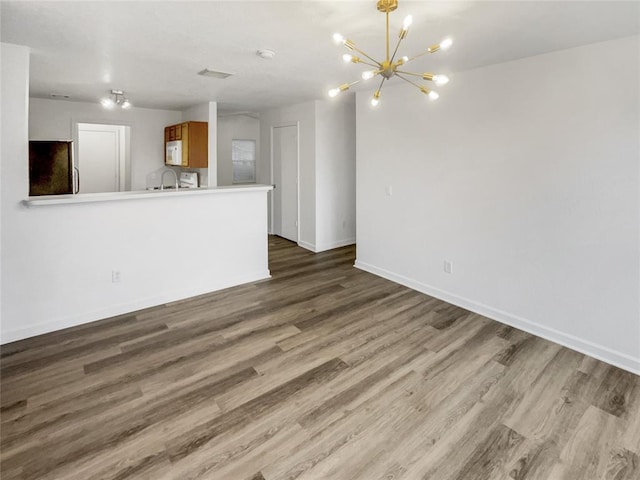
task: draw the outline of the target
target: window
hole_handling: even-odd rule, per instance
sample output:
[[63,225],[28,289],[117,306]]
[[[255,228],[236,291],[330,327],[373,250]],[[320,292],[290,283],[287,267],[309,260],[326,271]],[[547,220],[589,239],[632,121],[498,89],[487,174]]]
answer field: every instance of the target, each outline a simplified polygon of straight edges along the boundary
[[232,154],[233,176],[233,184],[252,183],[256,182],[256,140],[232,140]]

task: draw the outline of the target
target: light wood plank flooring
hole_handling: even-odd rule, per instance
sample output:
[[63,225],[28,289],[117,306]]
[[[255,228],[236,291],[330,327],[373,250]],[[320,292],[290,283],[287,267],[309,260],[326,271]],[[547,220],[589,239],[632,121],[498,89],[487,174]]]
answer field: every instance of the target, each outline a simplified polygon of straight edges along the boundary
[[355,269],[353,246],[315,255],[274,236],[270,240],[271,279],[6,345],[1,349],[1,459],[2,479],[71,479],[372,480],[393,479],[640,480],[640,378],[557,345]]

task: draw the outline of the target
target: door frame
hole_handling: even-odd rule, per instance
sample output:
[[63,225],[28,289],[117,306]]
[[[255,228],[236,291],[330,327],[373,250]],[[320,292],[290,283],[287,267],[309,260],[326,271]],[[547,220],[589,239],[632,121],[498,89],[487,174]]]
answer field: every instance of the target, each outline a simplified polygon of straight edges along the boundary
[[[277,128],[292,127],[296,127],[296,138],[297,142],[296,149],[296,190],[297,212],[296,225],[297,223],[297,244],[300,245],[300,161],[300,121],[288,122],[271,125],[270,130],[270,181],[271,185],[275,185],[274,172],[274,130]],[[274,197],[276,193],[273,193],[270,207],[271,219],[269,229],[271,234],[275,234],[274,229],[275,207]],[[274,188],[278,188],[277,184]]]
[[[128,149],[126,143],[126,139],[123,139],[125,150],[125,161],[124,181],[121,180],[121,187],[126,191],[132,189],[133,173],[132,157],[132,152],[134,148],[135,138],[134,132],[135,128],[135,121],[119,120],[96,117],[72,116],[71,121],[71,126],[74,154],[74,159],[78,159],[79,139],[79,133],[78,124],[97,124],[119,126],[124,127],[128,127]],[[125,136],[127,135],[126,128],[125,129]],[[78,166],[74,164],[74,167]]]

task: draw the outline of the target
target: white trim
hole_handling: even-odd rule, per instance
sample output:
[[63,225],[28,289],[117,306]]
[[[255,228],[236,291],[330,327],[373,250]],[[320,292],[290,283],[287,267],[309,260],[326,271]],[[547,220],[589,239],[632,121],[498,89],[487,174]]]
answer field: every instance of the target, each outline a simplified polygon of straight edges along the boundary
[[270,138],[269,142],[270,154],[270,183],[273,187],[270,200],[269,207],[270,216],[269,221],[268,229],[270,234],[275,235],[276,233],[273,227],[274,223],[274,208],[275,198],[274,200],[275,193],[273,190],[276,188],[274,182],[273,154],[273,142],[274,132],[273,125],[270,129]]
[[352,245],[356,243],[356,237],[341,240],[318,245],[313,244],[300,240],[296,243],[301,247],[311,251],[317,253],[341,247],[349,245]]
[[126,173],[128,168],[127,161],[131,156],[127,154],[126,143],[126,129],[129,129],[129,137],[131,127],[127,125],[111,124],[113,123],[103,124],[87,123],[77,122],[75,126],[74,134],[77,138],[77,146],[74,141],[74,150],[76,150],[74,160],[74,167],[79,169],[86,168],[86,162],[83,166],[78,162],[82,162],[82,158],[79,154],[79,150],[81,146],[80,141],[81,132],[90,132],[92,131],[113,133],[115,137],[116,149],[115,172],[115,178],[118,187],[111,191],[116,192],[126,191],[127,180]]
[[15,330],[3,332],[1,343],[3,344],[16,341],[35,336],[108,318],[119,315],[135,312],[139,310],[193,297],[248,283],[264,280],[271,277],[269,269],[228,279],[227,277],[224,282],[217,282],[195,291],[191,289],[185,290],[177,290],[149,297],[139,299],[135,301],[111,306],[93,311],[65,317]]
[[[124,138],[118,139],[120,156],[125,151],[124,157],[121,156],[118,167],[119,171],[119,191],[126,191],[127,179],[127,172],[129,172],[129,184],[131,181],[131,153],[133,146],[132,142],[134,137],[133,133],[135,125],[134,121],[125,121],[119,120],[114,123],[113,119],[98,120],[95,116],[88,120],[82,114],[78,116],[76,115],[71,115],[71,128],[73,141],[74,167],[80,168],[77,162],[81,161],[78,150],[80,145],[79,138],[79,124],[96,125],[104,125],[116,127],[121,127]],[[126,134],[127,128],[129,137],[129,148],[126,148]]]
[[611,349],[593,342],[560,331],[503,311],[425,284],[413,279],[392,272],[361,261],[356,260],[354,267],[382,277],[420,292],[437,298],[505,324],[509,325],[545,339],[590,356],[640,376],[640,359]]
[[300,240],[297,242],[298,246],[299,246],[306,249],[311,251],[315,253],[317,252],[316,247],[315,245],[301,240]]
[[29,207],[35,207],[56,205],[131,200],[149,198],[169,198],[177,196],[185,196],[250,192],[265,191],[265,192],[273,189],[272,185],[250,185],[241,185],[220,187],[171,189],[163,190],[150,190],[96,193],[54,195],[50,195],[29,197],[22,202]]
[[[296,161],[296,188],[297,216],[296,220],[297,224],[297,240],[300,240],[300,121],[271,125],[270,132],[270,183],[275,190],[274,183],[274,170],[273,166],[274,162],[273,141],[275,128],[296,127],[297,156]],[[283,232],[275,232],[273,227],[274,221],[274,200],[275,192],[272,196],[272,199],[270,207],[271,213],[271,221],[268,229],[275,235],[281,235]]]
[[297,147],[296,170],[296,176],[297,208],[297,217],[296,221],[297,225],[297,240],[301,239],[300,230],[301,232],[300,211],[301,211],[300,204],[300,152],[300,123],[298,120],[295,125],[296,125],[296,139]]
[[336,241],[326,243],[322,243],[316,246],[316,252],[320,252],[355,244],[356,240],[355,236],[350,238],[344,239]]

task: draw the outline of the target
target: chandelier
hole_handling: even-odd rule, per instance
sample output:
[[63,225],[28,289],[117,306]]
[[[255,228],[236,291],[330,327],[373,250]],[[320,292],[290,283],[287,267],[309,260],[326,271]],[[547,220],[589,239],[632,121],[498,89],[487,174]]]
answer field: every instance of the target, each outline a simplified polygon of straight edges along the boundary
[[336,44],[342,44],[349,50],[355,52],[367,58],[364,60],[356,55],[345,54],[342,59],[347,63],[358,63],[370,66],[372,70],[364,71],[360,79],[350,83],[345,83],[328,91],[329,97],[335,97],[341,92],[346,91],[352,86],[364,80],[368,80],[378,76],[382,77],[380,83],[371,100],[371,105],[375,107],[379,102],[382,88],[385,82],[393,77],[397,77],[417,88],[432,100],[436,100],[440,96],[437,92],[415,82],[407,77],[418,77],[423,80],[429,81],[439,86],[447,84],[449,79],[446,75],[429,73],[430,72],[416,73],[402,70],[401,67],[411,61],[426,54],[431,54],[441,50],[447,50],[452,44],[452,40],[447,38],[437,44],[431,46],[424,52],[412,57],[405,56],[395,59],[401,42],[407,36],[409,27],[412,22],[411,14],[405,18],[398,36],[398,41],[392,54],[390,56],[389,27],[389,13],[397,9],[398,0],[377,0],[377,10],[386,14],[386,55],[383,61],[377,61],[361,50],[357,48],[354,42],[337,33],[332,36]]
[[102,106],[107,109],[113,109],[117,105],[124,109],[128,109],[132,106],[130,101],[125,97],[124,91],[120,90],[110,90],[110,96],[102,99],[101,102]]

